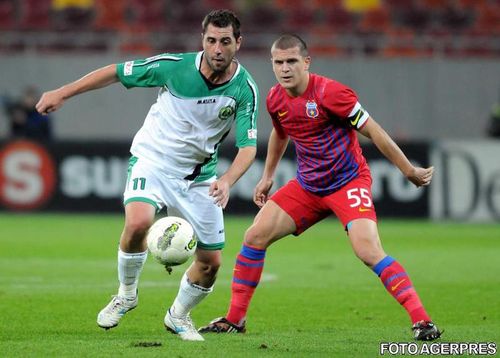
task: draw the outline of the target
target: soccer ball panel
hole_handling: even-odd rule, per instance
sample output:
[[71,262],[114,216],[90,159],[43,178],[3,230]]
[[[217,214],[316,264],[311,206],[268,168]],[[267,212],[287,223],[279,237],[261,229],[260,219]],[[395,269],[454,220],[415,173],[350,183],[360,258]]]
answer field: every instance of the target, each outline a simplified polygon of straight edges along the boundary
[[170,216],[157,220],[150,228],[147,235],[147,244],[151,255],[161,264],[167,266],[175,266],[185,263],[194,253],[196,249],[197,243],[192,227],[185,219]]

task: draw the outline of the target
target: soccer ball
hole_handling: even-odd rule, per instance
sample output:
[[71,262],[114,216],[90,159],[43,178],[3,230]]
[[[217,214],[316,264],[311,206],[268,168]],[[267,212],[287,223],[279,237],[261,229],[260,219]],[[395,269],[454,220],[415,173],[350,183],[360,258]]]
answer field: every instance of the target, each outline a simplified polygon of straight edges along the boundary
[[168,267],[183,264],[193,255],[196,249],[197,243],[192,226],[185,220],[180,217],[165,217],[158,220],[152,225],[147,234],[147,242],[148,248],[152,256],[160,263]]

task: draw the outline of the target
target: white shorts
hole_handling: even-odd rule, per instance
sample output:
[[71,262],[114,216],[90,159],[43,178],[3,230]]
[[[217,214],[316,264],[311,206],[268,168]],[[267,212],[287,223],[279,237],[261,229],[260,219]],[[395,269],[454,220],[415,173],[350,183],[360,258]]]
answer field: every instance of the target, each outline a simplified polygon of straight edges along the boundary
[[163,207],[167,207],[168,216],[176,216],[184,218],[192,225],[198,240],[198,247],[207,250],[218,250],[223,248],[225,243],[224,225],[222,208],[214,204],[214,199],[208,194],[210,184],[215,181],[215,177],[204,182],[195,182],[173,177],[149,162],[132,156],[129,163],[128,176],[124,194],[124,205],[133,202],[147,202],[154,206],[158,213]]

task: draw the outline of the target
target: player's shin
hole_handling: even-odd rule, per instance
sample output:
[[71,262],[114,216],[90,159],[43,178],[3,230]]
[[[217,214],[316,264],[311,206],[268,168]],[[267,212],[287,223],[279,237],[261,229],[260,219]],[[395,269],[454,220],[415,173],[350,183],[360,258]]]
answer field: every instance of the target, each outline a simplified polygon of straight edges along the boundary
[[402,266],[390,256],[387,256],[374,266],[373,271],[379,276],[387,291],[405,308],[409,315],[412,323],[431,320],[426,311],[408,275]]
[[208,288],[203,287],[190,282],[187,276],[187,273],[184,273],[180,283],[179,291],[170,309],[171,315],[177,318],[186,317],[193,308],[206,297],[209,293],[213,291],[213,286]]
[[225,319],[237,325],[242,325],[246,316],[249,305],[255,290],[260,280],[264,265],[265,256],[266,250],[258,249],[244,244],[236,260],[231,288],[232,292],[230,307]]
[[141,273],[145,262],[147,258],[147,251],[138,253],[128,253],[124,252],[119,249],[118,252],[118,276],[120,284],[118,294],[118,296],[127,298],[128,299],[132,299],[136,297],[137,291],[137,287],[140,274]]

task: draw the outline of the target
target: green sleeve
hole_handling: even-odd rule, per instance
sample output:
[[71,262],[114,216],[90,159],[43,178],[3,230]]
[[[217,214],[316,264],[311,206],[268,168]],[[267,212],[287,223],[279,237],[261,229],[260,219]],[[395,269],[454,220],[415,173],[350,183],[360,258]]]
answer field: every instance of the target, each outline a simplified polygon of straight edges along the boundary
[[258,88],[253,80],[248,77],[242,85],[242,94],[239,99],[237,109],[235,121],[236,121],[236,146],[240,148],[248,146],[257,146],[257,124],[258,112],[260,97]]
[[183,59],[178,56],[166,54],[156,56],[145,59],[135,60],[117,64],[117,75],[120,81],[126,88],[139,87],[162,87],[166,82],[169,74],[174,73],[176,64]]

